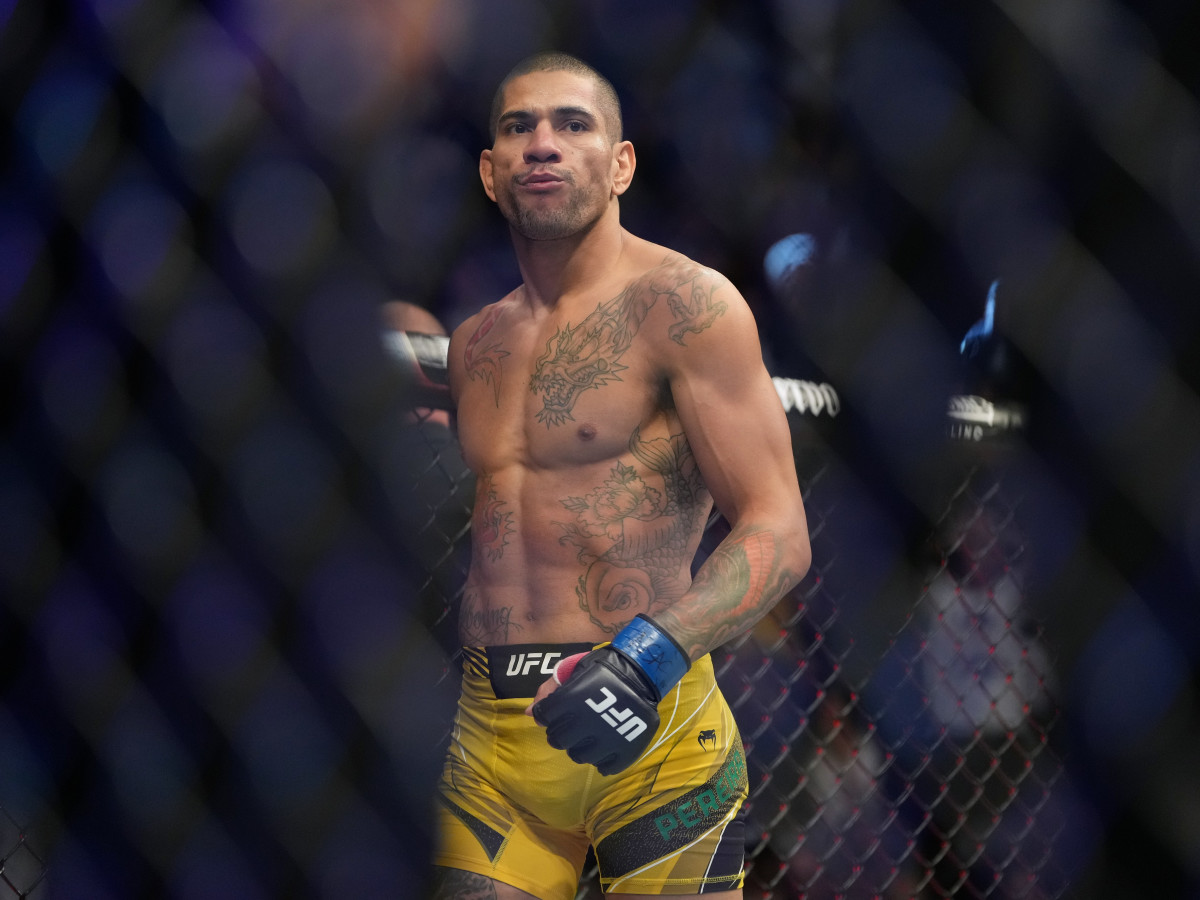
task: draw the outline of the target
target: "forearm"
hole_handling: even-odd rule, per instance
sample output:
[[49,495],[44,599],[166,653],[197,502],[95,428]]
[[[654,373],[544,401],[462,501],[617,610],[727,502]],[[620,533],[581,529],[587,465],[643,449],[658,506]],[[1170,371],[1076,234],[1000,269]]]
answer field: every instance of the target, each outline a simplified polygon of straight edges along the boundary
[[715,549],[698,571],[688,591],[668,608],[655,613],[654,618],[695,660],[753,626],[804,576],[810,562],[807,536],[803,529],[766,527],[762,525],[744,524],[736,527]]

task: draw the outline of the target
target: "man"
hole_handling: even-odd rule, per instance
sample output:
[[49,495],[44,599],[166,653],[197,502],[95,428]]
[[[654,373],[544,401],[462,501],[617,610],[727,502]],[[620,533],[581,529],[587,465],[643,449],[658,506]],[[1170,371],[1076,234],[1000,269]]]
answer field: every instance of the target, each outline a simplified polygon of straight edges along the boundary
[[[437,898],[573,898],[589,844],[594,846],[606,895],[704,894],[740,898],[744,847],[740,811],[747,789],[744,754],[733,718],[715,682],[709,651],[752,626],[808,570],[809,543],[785,417],[762,360],[755,322],[743,298],[722,275],[622,229],[618,202],[635,174],[635,150],[623,137],[619,101],[609,82],[572,56],[545,53],[520,63],[498,88],[492,111],[493,144],[479,159],[483,187],[508,221],[524,283],[454,330],[448,366],[464,460],[477,475],[472,556],[459,621],[464,653],[463,692],[440,789]],[[714,501],[732,527],[692,579],[693,559]]]
[[392,300],[381,305],[384,347],[394,361],[403,386],[398,402],[408,408],[407,413],[388,423],[384,481],[396,521],[404,531],[413,561],[425,575],[419,582],[420,617],[441,646],[450,653],[458,647],[457,624],[448,598],[454,598],[465,579],[468,555],[467,538],[475,485],[474,475],[465,467],[450,418],[450,394],[446,378],[446,346],[450,338],[440,320],[426,309],[406,301]]

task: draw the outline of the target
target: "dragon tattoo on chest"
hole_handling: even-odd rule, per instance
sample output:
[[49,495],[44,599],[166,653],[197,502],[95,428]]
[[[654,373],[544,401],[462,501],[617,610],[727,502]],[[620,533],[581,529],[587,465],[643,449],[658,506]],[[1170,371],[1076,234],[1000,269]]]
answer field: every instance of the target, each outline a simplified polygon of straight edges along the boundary
[[621,360],[653,308],[663,299],[675,319],[667,331],[670,338],[682,346],[687,333],[698,333],[708,328],[726,310],[726,303],[713,300],[714,283],[701,277],[695,266],[675,264],[657,270],[634,282],[619,295],[602,303],[577,325],[564,324],[547,342],[546,351],[536,360],[529,389],[542,397],[542,407],[536,413],[537,420],[549,428],[573,420],[573,410],[578,399],[583,393],[622,379],[620,374],[628,368]]

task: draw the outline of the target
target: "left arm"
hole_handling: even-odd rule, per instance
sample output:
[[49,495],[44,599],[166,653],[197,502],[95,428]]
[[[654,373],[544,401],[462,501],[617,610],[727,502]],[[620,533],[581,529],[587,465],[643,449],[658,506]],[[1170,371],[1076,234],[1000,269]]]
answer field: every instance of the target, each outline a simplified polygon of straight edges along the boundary
[[693,661],[752,626],[806,574],[811,558],[806,518],[797,478],[786,416],[764,364],[754,318],[744,299],[726,279],[707,270],[692,283],[692,291],[704,300],[689,307],[722,311],[698,321],[706,323],[694,330],[675,329],[663,355],[677,412],[703,477],[717,507],[730,523],[731,531],[701,567],[688,591],[667,609],[654,614],[656,623],[679,643]]
[[594,764],[603,776],[619,772],[636,760],[653,739],[660,721],[656,706],[696,659],[754,625],[806,573],[812,555],[785,415],[764,365],[753,316],[741,295],[723,277],[697,267],[696,275],[671,292],[675,320],[652,351],[665,368],[677,414],[709,492],[733,528],[705,562],[684,594],[649,620],[641,615],[615,635],[611,644],[564,660],[527,709],[545,729],[549,744],[566,750],[573,761]]

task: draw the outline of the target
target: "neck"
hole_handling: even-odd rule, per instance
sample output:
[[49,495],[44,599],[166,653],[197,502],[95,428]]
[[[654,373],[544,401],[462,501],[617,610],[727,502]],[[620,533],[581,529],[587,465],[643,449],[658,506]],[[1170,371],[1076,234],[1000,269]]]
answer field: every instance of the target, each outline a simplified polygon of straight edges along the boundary
[[582,286],[594,283],[614,267],[624,248],[627,234],[620,225],[614,210],[612,215],[607,214],[584,231],[562,239],[546,241],[532,241],[513,231],[513,242],[527,297],[535,305],[551,306]]

